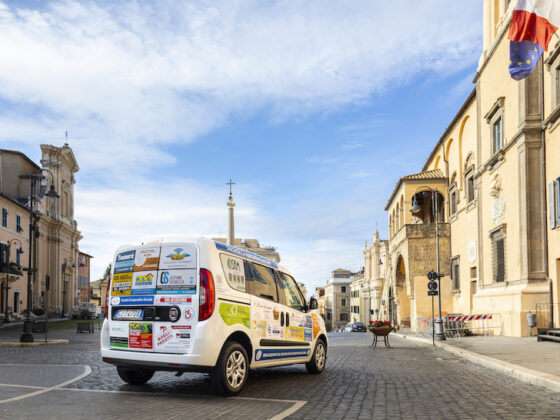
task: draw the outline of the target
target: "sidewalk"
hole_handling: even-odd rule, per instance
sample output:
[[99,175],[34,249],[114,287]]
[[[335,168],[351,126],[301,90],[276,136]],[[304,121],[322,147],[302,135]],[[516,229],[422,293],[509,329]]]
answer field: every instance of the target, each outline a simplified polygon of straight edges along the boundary
[[[480,336],[473,336],[469,337],[447,339],[445,342],[436,342],[436,346],[473,362],[501,372],[526,382],[545,387],[554,391],[560,392],[560,343],[550,342],[537,342],[536,337],[521,337],[523,338],[496,336],[492,337]],[[399,332],[395,334],[404,338],[431,345],[433,340],[416,336],[412,333]]]

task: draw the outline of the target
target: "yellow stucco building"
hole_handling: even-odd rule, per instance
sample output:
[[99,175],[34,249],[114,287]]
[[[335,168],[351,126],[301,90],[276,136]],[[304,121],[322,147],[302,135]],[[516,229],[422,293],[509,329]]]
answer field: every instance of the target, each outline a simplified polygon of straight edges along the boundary
[[[559,326],[560,223],[560,114],[560,42],[554,42],[530,77],[518,82],[508,77],[509,43],[507,35],[515,2],[504,0],[484,0],[483,49],[474,81],[475,87],[429,155],[421,172],[401,177],[386,205],[389,227],[389,275],[383,286],[383,298],[389,302],[390,315],[400,327],[419,328],[418,320],[431,314],[431,300],[427,295],[427,273],[436,267],[435,236],[435,220],[438,219],[440,272],[443,276],[441,289],[442,312],[466,314],[494,314],[494,320],[501,325],[492,332],[510,336],[529,336],[527,313],[538,311],[540,327]],[[420,211],[411,213],[413,202],[419,205]]]

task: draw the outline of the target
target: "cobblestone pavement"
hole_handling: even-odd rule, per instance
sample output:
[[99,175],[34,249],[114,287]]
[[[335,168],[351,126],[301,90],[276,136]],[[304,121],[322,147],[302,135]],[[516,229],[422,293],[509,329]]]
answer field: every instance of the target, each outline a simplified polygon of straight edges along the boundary
[[[371,335],[367,333],[335,333],[330,335],[327,369],[322,375],[308,375],[303,365],[257,370],[252,372],[246,389],[239,398],[219,398],[212,395],[208,376],[203,374],[185,374],[178,378],[172,373],[160,372],[145,386],[125,385],[117,375],[114,367],[101,362],[98,347],[99,334],[77,334],[72,331],[53,331],[49,337],[70,339],[70,345],[35,347],[0,347],[0,388],[0,418],[132,418],[137,419],[170,418],[268,418],[289,414],[289,418],[451,418],[524,418],[560,418],[560,394],[522,382],[463,360],[443,351],[391,336],[391,350],[384,347],[371,348]],[[58,388],[49,388],[84,373],[84,365],[91,366],[91,375]],[[4,330],[0,332],[0,339],[15,332]],[[307,401],[302,407],[293,401]],[[7,363],[21,365],[10,368]]]

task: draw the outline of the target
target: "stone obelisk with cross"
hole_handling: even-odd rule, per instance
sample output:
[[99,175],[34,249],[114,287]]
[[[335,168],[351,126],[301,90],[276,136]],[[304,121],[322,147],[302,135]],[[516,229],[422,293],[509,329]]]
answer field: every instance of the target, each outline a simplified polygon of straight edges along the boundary
[[234,210],[235,204],[233,200],[232,193],[232,185],[236,184],[230,179],[226,185],[229,185],[230,190],[229,193],[229,199],[227,203],[228,209],[228,228],[227,245],[234,245],[235,236],[234,229]]

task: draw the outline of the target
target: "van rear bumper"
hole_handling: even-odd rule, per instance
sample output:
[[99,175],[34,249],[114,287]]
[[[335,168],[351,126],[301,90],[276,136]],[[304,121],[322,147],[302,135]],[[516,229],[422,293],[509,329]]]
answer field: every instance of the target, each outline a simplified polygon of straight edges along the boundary
[[209,372],[213,367],[202,364],[202,357],[197,355],[184,355],[157,353],[135,352],[118,350],[102,349],[101,353],[103,361],[120,367],[139,368],[150,368],[156,370],[177,371],[200,372]]

